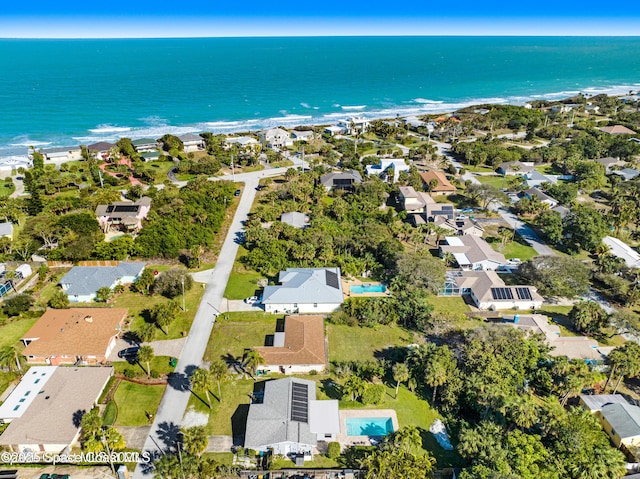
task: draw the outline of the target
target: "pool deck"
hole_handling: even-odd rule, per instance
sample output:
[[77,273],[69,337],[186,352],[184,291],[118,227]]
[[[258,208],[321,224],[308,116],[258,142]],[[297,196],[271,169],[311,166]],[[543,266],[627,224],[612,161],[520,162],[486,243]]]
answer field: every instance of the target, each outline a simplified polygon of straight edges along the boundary
[[344,447],[356,445],[372,445],[369,436],[347,436],[346,419],[349,418],[379,418],[377,417],[391,418],[394,430],[396,432],[399,428],[396,411],[392,409],[340,409],[339,413],[340,417],[340,432],[335,439]]
[[382,283],[377,281],[372,281],[350,280],[342,279],[342,284],[343,294],[345,298],[354,297],[389,297],[391,294],[388,289],[384,292],[366,292],[357,294],[350,291],[350,286],[367,285],[382,285]]

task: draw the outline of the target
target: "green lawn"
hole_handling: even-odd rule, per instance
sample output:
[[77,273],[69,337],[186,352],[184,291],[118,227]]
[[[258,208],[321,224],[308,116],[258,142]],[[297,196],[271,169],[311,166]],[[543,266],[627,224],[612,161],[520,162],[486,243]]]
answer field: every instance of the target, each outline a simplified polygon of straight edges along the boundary
[[487,242],[489,242],[494,250],[500,252],[507,258],[518,258],[524,262],[538,255],[534,248],[530,246],[517,234],[515,239],[506,243],[503,248],[500,238],[492,237],[487,238]]
[[7,197],[15,191],[15,184],[11,183],[0,182],[0,197]]
[[254,381],[250,378],[236,380],[221,384],[222,402],[217,399],[217,385],[215,385],[210,392],[210,397],[213,407],[209,409],[205,395],[201,392],[191,393],[188,405],[188,410],[192,409],[200,413],[209,414],[209,420],[207,426],[207,433],[210,435],[230,435],[244,432],[244,425],[243,420],[236,421],[235,432],[232,424],[234,419],[240,416],[244,418],[248,409],[250,402],[250,395],[254,390]]
[[382,351],[387,348],[397,346],[405,346],[416,342],[418,334],[414,332],[406,330],[394,325],[371,328],[353,327],[345,325],[337,325],[326,322],[325,324],[328,337],[329,361],[350,361],[374,359],[374,353]]
[[141,426],[148,425],[149,421],[146,414],[151,413],[155,414],[157,410],[166,386],[162,385],[156,386],[152,386],[140,385],[126,381],[122,381],[118,387],[114,399],[117,405],[118,411],[115,426]]
[[[315,453],[313,461],[305,461],[301,469],[332,469],[340,467],[339,462],[324,455],[316,454]],[[272,463],[271,468],[273,470],[277,470],[285,468],[292,468],[294,467],[298,468],[291,459],[285,458],[275,458]]]
[[239,260],[248,253],[244,246],[240,246],[237,255],[224,295],[225,298],[232,300],[240,300],[255,295],[258,289],[257,281],[265,276],[247,267]]
[[259,312],[232,312],[232,313],[220,315],[216,321],[204,355],[205,361],[211,361],[223,358],[234,357],[241,357],[246,349],[264,345],[266,336],[274,333],[277,319],[283,317],[276,315]]
[[[169,327],[168,335],[159,329],[156,330],[154,340],[175,339],[183,337],[183,332],[188,332],[200,302],[204,289],[203,285],[199,283],[194,283],[193,288],[185,293],[185,300],[186,312],[179,311],[174,320]],[[128,308],[131,320],[130,329],[134,331],[145,323],[144,312],[150,309],[156,304],[171,301],[168,299],[159,295],[143,296],[138,293],[128,292],[116,296],[112,303],[113,307]],[[173,299],[182,307],[182,297],[179,296]]]
[[476,166],[463,164],[464,165],[462,167],[466,170],[470,172],[479,173],[491,173],[495,171],[495,169],[487,166]]
[[23,348],[18,343],[27,331],[31,328],[38,318],[21,318],[19,319],[8,320],[6,324],[0,327],[0,348],[6,346],[19,346],[19,350]]
[[500,189],[506,188],[508,183],[508,179],[501,175],[481,175],[476,177],[480,183],[484,184],[488,184]]
[[[126,361],[116,361],[112,363],[116,374],[123,374],[126,369],[131,369],[135,371],[136,375],[142,376],[146,375],[146,363],[130,363]],[[156,371],[160,374],[164,374],[172,372],[174,369],[169,362],[171,358],[168,356],[156,356],[150,363],[150,369]]]

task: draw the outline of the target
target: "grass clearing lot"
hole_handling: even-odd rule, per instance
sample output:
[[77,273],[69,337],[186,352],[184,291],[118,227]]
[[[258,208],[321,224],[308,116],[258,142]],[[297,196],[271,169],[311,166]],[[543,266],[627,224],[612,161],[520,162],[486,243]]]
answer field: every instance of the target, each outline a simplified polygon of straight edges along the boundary
[[259,312],[231,312],[219,316],[215,324],[204,355],[205,361],[212,361],[231,357],[236,358],[241,357],[246,349],[264,345],[266,336],[274,333],[277,319],[284,317],[283,315],[276,315]]
[[[116,374],[123,374],[126,369],[132,369],[139,375],[146,376],[146,363],[130,363],[127,361],[114,361],[112,364]],[[150,363],[150,369],[156,371],[160,374],[172,373],[174,369],[169,363],[171,358],[168,356],[155,356]]]
[[19,347],[17,344],[24,335],[35,323],[40,318],[17,318],[6,322],[6,324],[0,327],[0,348],[6,346],[18,346],[19,351],[23,348],[21,342]]
[[419,341],[419,334],[394,325],[371,328],[353,327],[345,325],[337,325],[325,322],[326,335],[328,335],[329,361],[350,361],[374,359],[375,353],[394,346],[405,346]]
[[142,426],[150,424],[145,413],[151,413],[155,414],[157,410],[166,386],[162,385],[153,386],[141,385],[126,381],[122,381],[119,386],[115,394],[114,399],[117,405],[118,412],[115,424],[117,426]]
[[484,184],[488,184],[493,186],[499,189],[506,188],[508,183],[507,182],[507,178],[501,175],[480,175],[476,177],[480,183]]
[[[199,283],[195,283],[191,290],[185,292],[185,300],[186,312],[179,311],[174,320],[169,326],[169,335],[157,328],[154,340],[175,339],[183,337],[182,332],[184,331],[188,332],[205,289]],[[130,324],[130,329],[135,330],[141,327],[145,322],[145,311],[151,309],[154,305],[170,301],[170,300],[160,295],[144,296],[140,294],[127,291],[121,295],[118,295],[112,303],[113,307],[129,308],[129,317],[133,318]],[[183,297],[179,296],[173,299],[181,306]]]
[[524,262],[538,255],[535,249],[526,243],[517,233],[515,239],[506,243],[502,246],[500,238],[492,237],[487,238],[487,240],[495,251],[502,253],[507,259],[512,258],[518,258]]
[[232,300],[241,300],[254,295],[258,289],[257,281],[265,276],[247,267],[241,262],[241,258],[245,256],[248,252],[243,246],[239,246],[238,252],[234,264],[224,295],[225,298]]
[[7,197],[11,195],[15,190],[15,184],[11,183],[0,182],[0,197]]

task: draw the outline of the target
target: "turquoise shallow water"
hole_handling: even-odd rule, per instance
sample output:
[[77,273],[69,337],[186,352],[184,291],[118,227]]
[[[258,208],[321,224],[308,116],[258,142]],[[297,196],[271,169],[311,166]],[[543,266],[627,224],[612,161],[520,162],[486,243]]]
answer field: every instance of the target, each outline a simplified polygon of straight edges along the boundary
[[0,153],[39,144],[65,145],[115,139],[121,136],[158,136],[166,132],[209,131],[221,132],[277,125],[291,126],[304,123],[329,123],[349,115],[384,116],[444,111],[480,101],[515,102],[533,98],[558,98],[579,92],[624,92],[640,89],[640,37],[625,38],[489,37],[324,37],[320,38],[254,38],[107,40],[0,40],[0,57],[4,69],[0,77]]

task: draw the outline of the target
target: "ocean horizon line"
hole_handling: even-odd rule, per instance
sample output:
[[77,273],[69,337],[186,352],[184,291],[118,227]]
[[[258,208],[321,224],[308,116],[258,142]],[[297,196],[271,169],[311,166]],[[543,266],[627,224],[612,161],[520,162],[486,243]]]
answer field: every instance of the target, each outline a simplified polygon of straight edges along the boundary
[[600,34],[591,32],[582,34],[560,35],[552,33],[528,34],[524,35],[504,33],[498,34],[458,34],[454,33],[445,35],[441,34],[399,34],[395,32],[387,34],[382,33],[373,35],[367,34],[297,34],[293,35],[267,34],[252,35],[248,34],[236,35],[186,35],[129,36],[35,36],[27,35],[0,37],[0,41],[13,40],[94,40],[157,40],[222,39],[258,39],[262,38],[277,39],[314,38],[406,38],[520,38],[524,39],[543,38],[549,39],[578,38],[609,38],[613,39],[620,38],[640,38],[640,34]]

